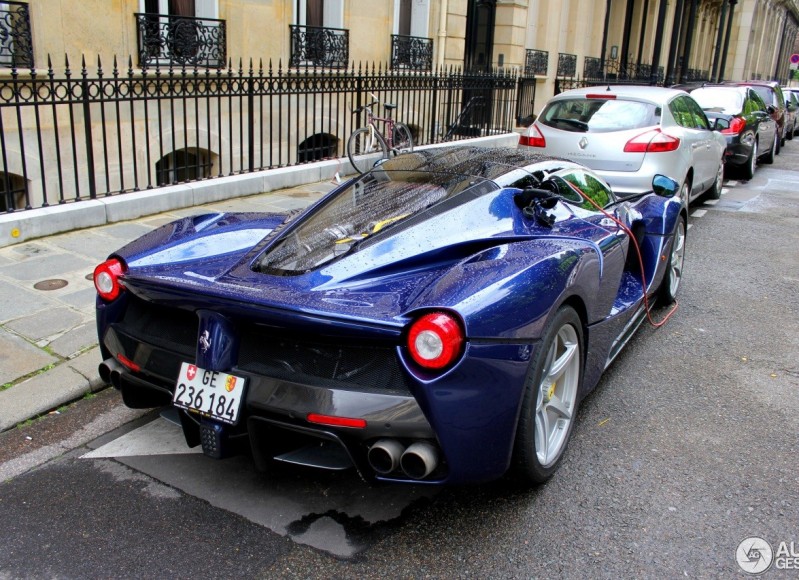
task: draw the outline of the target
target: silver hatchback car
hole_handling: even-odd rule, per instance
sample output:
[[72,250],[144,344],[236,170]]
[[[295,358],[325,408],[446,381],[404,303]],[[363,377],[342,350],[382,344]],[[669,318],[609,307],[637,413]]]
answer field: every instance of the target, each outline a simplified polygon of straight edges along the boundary
[[548,154],[576,161],[591,168],[606,180],[620,197],[636,195],[651,190],[652,177],[657,174],[666,175],[681,183],[681,194],[687,203],[707,192],[710,198],[720,197],[723,180],[723,157],[727,141],[719,131],[714,131],[702,109],[689,94],[681,90],[646,86],[603,86],[566,91],[555,96],[547,103],[536,120],[520,138],[519,147],[540,148]]

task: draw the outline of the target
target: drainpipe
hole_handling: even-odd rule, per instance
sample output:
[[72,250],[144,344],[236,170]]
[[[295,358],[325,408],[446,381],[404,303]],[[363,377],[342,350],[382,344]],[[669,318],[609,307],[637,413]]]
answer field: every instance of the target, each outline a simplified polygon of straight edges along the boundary
[[447,34],[446,25],[448,10],[448,0],[441,0],[439,29],[438,32],[438,43],[439,45],[437,59],[437,63],[439,70],[443,67],[445,60],[445,49]]

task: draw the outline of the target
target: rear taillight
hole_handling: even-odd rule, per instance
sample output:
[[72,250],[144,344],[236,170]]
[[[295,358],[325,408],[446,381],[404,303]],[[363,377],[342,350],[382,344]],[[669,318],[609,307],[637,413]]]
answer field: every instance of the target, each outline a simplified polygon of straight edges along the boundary
[[637,136],[628,141],[625,145],[624,152],[645,153],[674,151],[678,149],[680,144],[680,139],[673,136],[662,133],[659,129],[653,129]]
[[115,259],[110,259],[95,268],[93,277],[95,286],[99,296],[104,300],[108,301],[112,301],[118,297],[123,288],[119,280],[120,276],[124,274],[125,268],[119,260]]
[[464,334],[458,321],[449,314],[438,312],[425,314],[412,323],[408,335],[408,348],[412,358],[422,368],[439,370],[443,369],[452,364],[462,354],[464,342]]
[[536,125],[534,124],[527,129],[526,134],[520,136],[519,145],[544,148],[546,145],[546,141],[543,135]]
[[740,133],[745,129],[746,123],[744,119],[739,117],[735,117],[731,119],[729,127],[721,131],[722,134],[731,134],[736,135]]

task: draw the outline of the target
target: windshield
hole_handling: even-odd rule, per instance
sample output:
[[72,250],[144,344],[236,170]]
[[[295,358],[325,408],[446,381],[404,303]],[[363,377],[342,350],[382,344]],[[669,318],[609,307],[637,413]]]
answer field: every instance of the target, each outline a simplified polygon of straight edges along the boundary
[[691,92],[691,96],[695,99],[702,109],[708,112],[713,112],[729,114],[733,114],[740,113],[743,107],[743,97],[740,92],[736,90],[700,88]]
[[620,99],[602,99],[577,97],[573,98],[552,101],[541,114],[540,120],[543,124],[566,131],[585,132],[607,132],[640,128],[660,124],[661,109],[650,103]]
[[496,183],[482,178],[449,173],[408,170],[388,171],[378,168],[360,178],[326,202],[299,225],[282,237],[257,263],[256,270],[274,274],[301,274],[323,265],[347,253],[368,238],[376,237],[444,201],[469,193],[468,199],[498,189]]

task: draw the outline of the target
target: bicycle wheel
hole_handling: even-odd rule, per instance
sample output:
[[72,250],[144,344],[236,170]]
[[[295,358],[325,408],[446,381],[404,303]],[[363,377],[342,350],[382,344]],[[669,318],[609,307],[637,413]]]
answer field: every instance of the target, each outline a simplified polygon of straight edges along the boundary
[[379,159],[388,157],[388,146],[378,132],[372,130],[368,127],[362,127],[353,132],[350,136],[347,143],[347,155],[353,167],[357,172],[362,174],[370,170]]
[[411,131],[407,125],[400,123],[395,123],[393,130],[393,147],[392,152],[396,154],[401,153],[408,152],[413,150],[413,139]]

